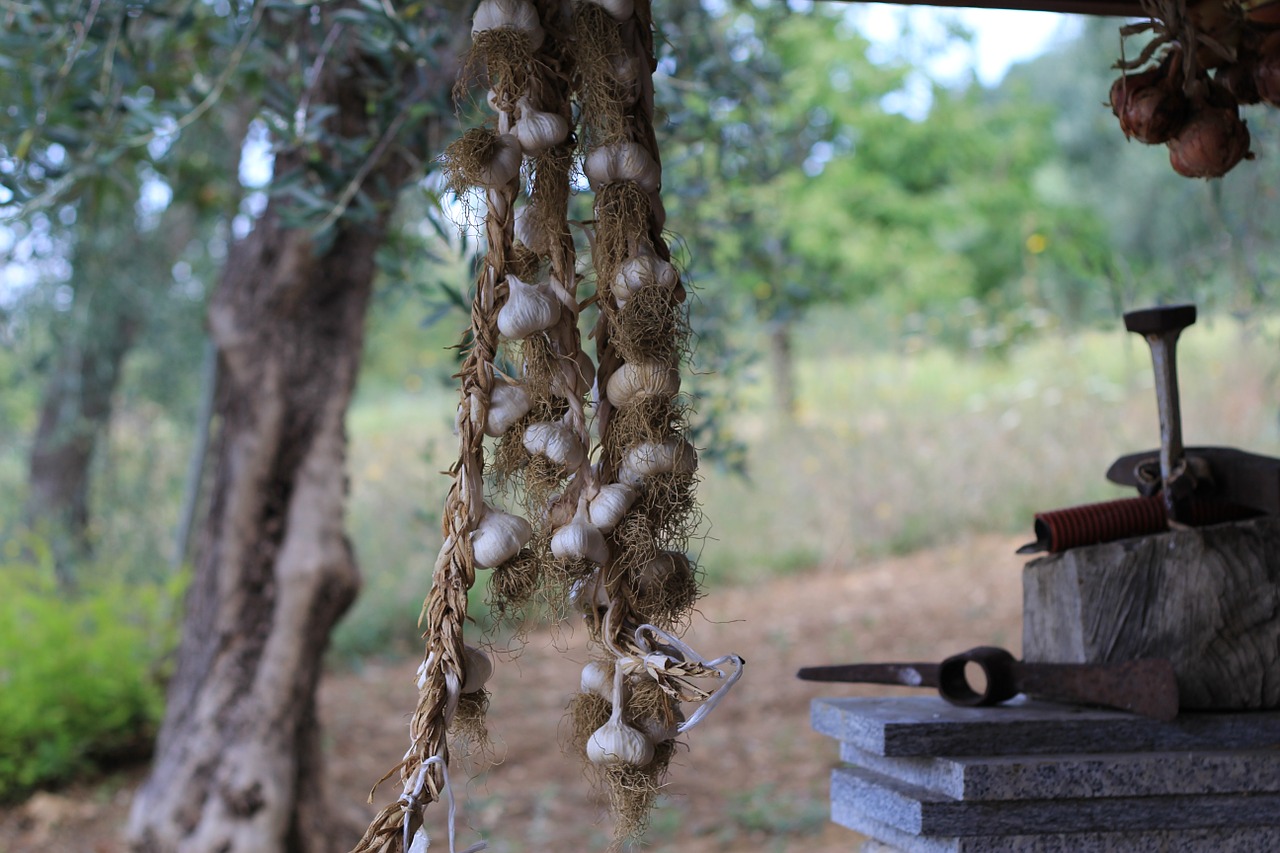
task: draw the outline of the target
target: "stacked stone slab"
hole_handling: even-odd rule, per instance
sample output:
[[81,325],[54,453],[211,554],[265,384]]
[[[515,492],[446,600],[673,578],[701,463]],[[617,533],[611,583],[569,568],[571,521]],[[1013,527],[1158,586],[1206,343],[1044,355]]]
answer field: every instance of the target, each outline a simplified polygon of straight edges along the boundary
[[813,729],[840,742],[841,765],[832,772],[832,820],[906,853],[1090,853],[1094,851],[1245,853],[1280,850],[1280,712],[1185,713],[1169,724],[1124,713],[1026,701],[993,708],[958,708],[935,697],[819,699],[812,704]]

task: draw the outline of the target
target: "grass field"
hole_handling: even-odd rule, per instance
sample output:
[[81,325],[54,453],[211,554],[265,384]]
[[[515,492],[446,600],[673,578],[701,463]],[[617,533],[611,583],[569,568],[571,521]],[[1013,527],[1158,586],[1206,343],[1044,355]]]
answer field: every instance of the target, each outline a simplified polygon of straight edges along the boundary
[[[1114,457],[1158,444],[1158,429],[1148,350],[1140,339],[1122,332],[1046,333],[1000,357],[904,344],[895,351],[876,350],[860,336],[866,317],[826,308],[795,330],[798,411],[793,421],[781,418],[772,405],[772,390],[759,363],[728,383],[696,374],[684,385],[697,408],[703,388],[728,386],[738,398],[730,430],[746,448],[745,477],[704,463],[700,490],[705,517],[698,557],[710,585],[754,581],[830,562],[848,563],[948,542],[971,532],[1030,532],[1033,512],[1124,494],[1102,478]],[[447,333],[413,334],[411,328],[371,334],[368,367],[349,416],[351,493],[348,524],[366,580],[362,596],[337,630],[334,648],[339,659],[412,652],[418,646],[416,619],[439,544],[438,515],[455,446],[451,430],[454,407]],[[110,447],[95,483],[97,570],[142,577],[163,574],[172,543],[191,438],[191,427],[126,394],[113,425]],[[1232,320],[1205,318],[1185,334],[1180,349],[1185,437],[1189,443],[1236,445],[1264,453],[1280,452],[1276,334],[1260,323],[1246,329]],[[0,514],[11,521],[20,517],[26,423],[21,420],[0,447]],[[734,344],[761,351],[763,335],[744,326]]]
[[[863,353],[837,312],[826,312],[797,333],[798,414],[793,423],[776,416],[763,371],[751,370],[734,386],[742,396],[733,431],[747,448],[747,477],[704,465],[701,489],[706,519],[699,560],[711,585],[750,582],[836,560],[843,564],[951,541],[970,532],[1031,530],[1032,514],[1040,510],[1126,495],[1103,478],[1114,457],[1158,445],[1159,434],[1149,354],[1142,340],[1122,332],[1045,335],[1001,360],[932,347],[910,352]],[[365,593],[339,629],[335,648],[344,657],[416,647],[415,619],[439,542],[437,516],[446,480],[436,474],[451,462],[453,393],[438,382],[423,381],[415,365],[398,388],[386,384],[358,398],[350,417],[352,489],[350,525],[366,577]],[[1189,444],[1228,444],[1266,453],[1280,452],[1278,377],[1272,337],[1226,320],[1201,320],[1180,343],[1184,433]],[[697,403],[699,378],[686,385]]]

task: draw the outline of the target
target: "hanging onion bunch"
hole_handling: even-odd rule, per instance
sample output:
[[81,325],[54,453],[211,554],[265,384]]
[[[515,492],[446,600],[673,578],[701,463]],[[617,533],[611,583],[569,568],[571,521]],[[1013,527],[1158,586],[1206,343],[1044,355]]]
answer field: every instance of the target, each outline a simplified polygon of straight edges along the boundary
[[[1261,35],[1248,15],[1232,14],[1217,0],[1190,5],[1184,0],[1145,0],[1152,20],[1121,27],[1121,38],[1144,32],[1155,33],[1137,59],[1117,63],[1124,73],[1112,85],[1109,102],[1126,136],[1147,144],[1167,144],[1172,168],[1185,177],[1219,178],[1244,159],[1251,159],[1249,131],[1239,114],[1240,103],[1256,103],[1268,79],[1268,65],[1260,61]],[[1274,95],[1280,97],[1280,85]]]

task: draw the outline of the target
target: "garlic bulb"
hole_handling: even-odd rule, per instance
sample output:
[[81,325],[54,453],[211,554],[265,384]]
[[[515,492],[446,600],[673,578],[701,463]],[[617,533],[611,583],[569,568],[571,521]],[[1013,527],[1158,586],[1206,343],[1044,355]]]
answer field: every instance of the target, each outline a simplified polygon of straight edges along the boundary
[[589,154],[584,162],[583,169],[593,191],[598,191],[603,185],[617,181],[632,181],[647,193],[658,189],[661,178],[661,169],[649,152],[637,143],[626,142],[598,147]]
[[619,483],[613,483],[601,487],[588,503],[588,520],[604,533],[611,532],[636,499],[636,492],[629,486]]
[[508,133],[496,134],[496,142],[488,162],[477,167],[474,177],[479,185],[494,189],[506,186],[519,176],[522,159],[520,144],[515,136]]
[[529,155],[535,155],[565,141],[569,132],[569,125],[565,118],[558,114],[537,110],[531,107],[526,100],[521,102],[521,118],[517,120],[513,129],[516,137],[525,153]]
[[684,554],[678,552],[664,551],[643,566],[636,579],[636,590],[642,597],[652,594],[663,587],[679,573],[687,576],[691,570],[688,559]]
[[619,408],[635,402],[646,396],[672,397],[678,392],[680,385],[679,373],[675,368],[662,364],[635,362],[623,363],[610,377],[606,387],[606,394],[611,404]]
[[599,568],[586,577],[574,581],[571,585],[569,595],[570,603],[577,611],[585,616],[594,615],[601,609],[608,607],[609,603],[607,587],[602,578]]
[[507,561],[529,542],[532,537],[532,530],[528,522],[522,518],[492,507],[487,508],[471,537],[474,561],[477,568],[493,568]]
[[588,0],[605,9],[616,21],[624,21],[630,18],[634,12],[634,0]]
[[637,254],[625,260],[620,266],[613,280],[611,292],[620,307],[642,287],[657,286],[670,291],[679,281],[679,274],[671,263],[660,258],[647,243],[642,243]]
[[530,454],[540,454],[567,469],[577,469],[586,458],[586,451],[580,439],[571,428],[562,423],[530,423],[525,429],[523,440],[524,447]]
[[521,384],[498,380],[492,388],[484,433],[492,437],[500,437],[532,408],[532,400],[526,388]]
[[536,50],[542,45],[545,35],[534,6],[527,0],[482,0],[474,15],[471,34],[474,40],[481,32],[509,27],[528,35],[531,50]]
[[549,244],[545,230],[541,223],[532,215],[533,209],[529,204],[516,209],[514,224],[514,239],[539,254],[546,254]]
[[460,692],[464,694],[473,693],[480,691],[493,673],[493,665],[490,657],[480,650],[469,645],[464,645],[463,649],[464,679]]
[[562,560],[578,560],[583,559],[601,566],[609,560],[609,548],[600,529],[589,522],[583,501],[571,522],[556,530],[551,539],[550,546],[553,556]]
[[599,765],[620,764],[630,766],[645,766],[653,760],[654,754],[653,745],[644,733],[618,720],[611,720],[592,733],[585,750],[590,761]]
[[583,668],[580,680],[580,692],[587,693],[593,693],[611,701],[613,685],[615,665],[601,661],[590,661]]
[[584,396],[590,390],[595,380],[595,366],[590,357],[584,350],[578,350],[573,361],[561,359],[557,373],[553,374],[551,381],[551,390],[554,395],[565,398]]
[[508,298],[498,313],[498,328],[502,335],[512,340],[521,340],[536,332],[544,330],[555,324],[560,316],[560,304],[553,294],[541,287],[527,284],[514,275],[507,275],[509,291]]
[[659,443],[647,442],[641,443],[631,448],[625,453],[618,472],[618,481],[630,486],[640,486],[646,477],[662,473],[692,473],[697,468],[697,452],[689,442],[680,438],[672,438]]

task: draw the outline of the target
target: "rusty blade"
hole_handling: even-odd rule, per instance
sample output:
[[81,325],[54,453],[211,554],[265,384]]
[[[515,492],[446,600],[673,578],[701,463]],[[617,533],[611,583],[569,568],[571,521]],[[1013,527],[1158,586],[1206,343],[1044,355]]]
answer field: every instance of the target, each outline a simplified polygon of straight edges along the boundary
[[1037,699],[1117,708],[1162,721],[1171,721],[1177,716],[1179,703],[1177,681],[1171,662],[1164,659],[1143,659],[1116,663],[1068,664],[1022,662],[1013,664],[1012,676],[1016,690]]
[[915,663],[893,664],[867,663],[841,665],[819,666],[801,668],[797,673],[798,679],[816,681],[899,685],[911,687],[938,687],[939,664],[930,663]]

